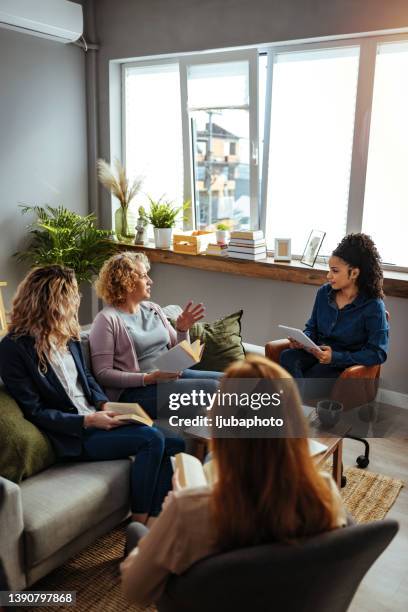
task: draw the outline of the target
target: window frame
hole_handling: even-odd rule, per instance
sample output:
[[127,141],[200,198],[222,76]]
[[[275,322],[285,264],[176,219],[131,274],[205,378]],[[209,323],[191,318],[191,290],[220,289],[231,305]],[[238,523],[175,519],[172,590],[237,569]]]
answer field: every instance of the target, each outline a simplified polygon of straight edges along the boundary
[[[359,46],[359,60],[352,146],[347,210],[346,233],[361,232],[362,226],[370,134],[376,61],[379,46],[384,43],[403,42],[408,42],[408,34],[401,34],[392,34],[360,36],[352,36],[323,41],[319,41],[285,44],[272,44],[263,49],[268,55],[265,110],[261,200],[261,228],[265,234],[266,226],[267,202],[267,191],[269,175],[270,126],[272,103],[273,69],[275,55],[286,53]],[[408,267],[390,264],[382,264],[382,269],[400,272],[408,272]],[[320,255],[317,259],[317,263],[327,263],[327,257]],[[302,254],[292,254],[292,259],[301,260]],[[273,249],[269,252],[274,253]]]
[[190,110],[188,106],[187,72],[189,66],[193,65],[242,61],[248,61],[249,91],[249,103],[242,108],[248,109],[249,115],[250,171],[250,205],[251,227],[258,228],[260,223],[258,187],[259,183],[258,160],[259,151],[258,128],[258,49],[249,49],[233,51],[222,51],[214,53],[199,53],[155,59],[149,59],[122,63],[121,68],[121,152],[122,162],[126,168],[126,72],[128,68],[170,64],[178,64],[180,91],[183,161],[184,171],[183,176],[183,201],[191,201],[191,207],[187,210],[183,225],[185,230],[196,228],[196,211],[195,190],[193,164],[193,149]]
[[[386,43],[408,42],[408,32],[365,33],[354,35],[342,35],[325,39],[295,41],[248,46],[230,50],[198,51],[191,54],[173,54],[121,62],[121,147],[122,161],[126,166],[126,105],[125,76],[127,68],[178,63],[179,67],[184,176],[184,201],[188,200],[192,202],[191,211],[184,223],[185,229],[195,229],[196,206],[195,202],[192,151],[192,132],[188,106],[187,85],[187,67],[192,64],[202,64],[249,59],[250,131],[250,200],[251,224],[253,228],[266,229],[267,196],[269,167],[270,129],[274,58],[277,54],[358,46],[360,50],[358,72],[347,211],[346,232],[362,232],[362,225],[370,134],[376,61],[379,45]],[[265,108],[262,165],[262,178],[259,182],[259,133],[258,100],[259,96],[258,77],[259,54],[267,54],[267,78],[265,92]],[[390,264],[382,264],[383,269],[398,272],[408,272],[408,267]],[[318,257],[318,263],[327,263],[327,257]],[[291,254],[294,260],[300,259],[302,254]],[[274,254],[273,249],[267,253]]]
[[[149,59],[137,61],[123,62],[120,67],[121,71],[120,81],[121,83],[121,90],[120,94],[121,98],[121,119],[120,123],[121,135],[120,152],[122,165],[126,168],[127,164],[126,155],[127,146],[126,131],[126,73],[127,69],[153,66],[174,65],[179,63],[176,57],[168,57],[160,60],[154,59]],[[185,173],[185,165],[183,159],[184,171]],[[179,82],[180,80],[180,68],[179,70]],[[184,183],[186,181],[184,173]],[[186,199],[184,194],[184,201]]]

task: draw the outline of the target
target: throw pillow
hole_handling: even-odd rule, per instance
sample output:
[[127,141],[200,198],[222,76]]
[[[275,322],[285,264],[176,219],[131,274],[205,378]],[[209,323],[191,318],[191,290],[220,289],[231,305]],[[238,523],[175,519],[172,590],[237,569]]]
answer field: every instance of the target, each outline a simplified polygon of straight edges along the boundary
[[[209,371],[224,371],[233,361],[240,360],[245,358],[245,353],[242,342],[241,333],[241,320],[243,311],[241,310],[223,318],[219,319],[212,323],[205,323],[199,322],[194,324],[190,330],[190,337],[191,343],[198,338],[205,346],[201,362],[190,369]],[[175,328],[175,320],[170,319],[171,322]]]
[[18,483],[23,479],[35,474],[55,463],[56,459],[53,449],[49,440],[38,428],[25,418],[22,411],[12,397],[5,390],[0,390],[0,475],[14,482]]

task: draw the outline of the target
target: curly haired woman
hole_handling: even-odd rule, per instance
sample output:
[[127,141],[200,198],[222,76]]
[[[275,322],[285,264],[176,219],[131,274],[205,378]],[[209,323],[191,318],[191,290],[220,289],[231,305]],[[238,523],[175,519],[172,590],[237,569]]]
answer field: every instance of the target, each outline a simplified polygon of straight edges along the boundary
[[329,260],[328,282],[318,290],[311,316],[306,325],[305,332],[320,348],[305,350],[302,345],[290,338],[291,347],[281,353],[280,364],[296,378],[336,379],[344,369],[354,365],[363,365],[370,366],[383,363],[387,357],[389,330],[383,298],[383,278],[380,256],[374,243],[370,237],[361,233],[347,235],[334,250]]
[[81,350],[78,311],[80,300],[76,278],[73,270],[55,265],[33,269],[21,283],[14,298],[8,333],[0,343],[0,374],[8,391],[15,399],[26,417],[48,436],[59,459],[88,460],[109,460],[135,456],[131,466],[130,485],[132,518],[143,523],[159,514],[163,500],[171,486],[172,470],[170,456],[184,449],[184,441],[178,438],[166,438],[160,430],[146,425],[120,425],[107,407],[108,398],[86,368]]
[[96,317],[92,325],[90,336],[90,348],[93,371],[99,383],[104,386],[109,399],[115,401],[140,403],[154,420],[158,417],[158,402],[165,404],[166,395],[162,385],[160,395],[158,383],[166,381],[173,381],[172,390],[182,393],[189,392],[198,387],[212,394],[217,390],[221,372],[191,370],[187,369],[179,373],[159,371],[155,366],[156,359],[178,343],[189,338],[189,330],[193,324],[204,317],[204,308],[202,304],[195,305],[190,301],[176,320],[176,330],[167,320],[165,315],[159,305],[150,301],[151,287],[153,283],[148,274],[150,267],[149,261],[144,253],[123,252],[108,259],[100,271],[96,286],[97,293],[107,305]]

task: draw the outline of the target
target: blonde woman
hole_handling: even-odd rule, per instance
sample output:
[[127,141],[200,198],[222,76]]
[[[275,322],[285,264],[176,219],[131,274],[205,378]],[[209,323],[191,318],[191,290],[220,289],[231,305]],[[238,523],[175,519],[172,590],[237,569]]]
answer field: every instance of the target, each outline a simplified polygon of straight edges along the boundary
[[[122,585],[127,598],[141,605],[146,605],[158,600],[163,592],[168,578],[173,574],[181,574],[200,559],[221,552],[269,543],[284,543],[301,545],[304,539],[346,525],[347,517],[338,489],[328,473],[320,472],[310,454],[307,437],[308,433],[296,384],[289,374],[278,365],[262,357],[252,356],[243,361],[236,362],[227,369],[219,390],[231,390],[230,379],[267,379],[269,394],[280,394],[279,416],[284,417],[286,437],[264,438],[213,437],[211,441],[214,468],[217,478],[214,486],[178,490],[176,477],[176,490],[169,495],[161,513],[150,531],[135,523],[129,527],[128,538],[129,550],[141,536],[139,544],[121,565]],[[225,409],[216,404],[212,413],[225,415]]]
[[8,333],[0,344],[0,374],[8,391],[15,399],[28,419],[47,435],[60,459],[72,458],[76,460],[110,460],[136,455],[131,468],[131,509],[135,520],[143,523],[160,512],[162,502],[171,485],[171,468],[170,455],[184,449],[183,441],[176,438],[167,440],[157,428],[140,425],[118,425],[112,412],[105,410],[108,398],[86,368],[80,346],[80,330],[77,317],[80,300],[77,283],[73,270],[57,266],[49,266],[33,269],[19,285],[13,303]]
[[[198,388],[208,392],[215,392],[222,374],[218,372],[200,371],[187,369],[179,373],[162,372],[154,367],[155,359],[177,343],[188,338],[188,332],[192,325],[204,317],[204,308],[202,304],[195,305],[190,301],[176,320],[176,330],[170,324],[159,305],[150,301],[152,281],[148,274],[150,267],[148,259],[144,253],[123,252],[110,258],[101,269],[96,286],[97,293],[105,302],[107,306],[95,317],[90,334],[90,346],[93,371],[99,383],[104,386],[110,400],[140,403],[153,419],[157,417],[158,387],[157,383],[172,380],[171,390],[175,392],[186,393]],[[163,399],[165,392],[161,386]]]

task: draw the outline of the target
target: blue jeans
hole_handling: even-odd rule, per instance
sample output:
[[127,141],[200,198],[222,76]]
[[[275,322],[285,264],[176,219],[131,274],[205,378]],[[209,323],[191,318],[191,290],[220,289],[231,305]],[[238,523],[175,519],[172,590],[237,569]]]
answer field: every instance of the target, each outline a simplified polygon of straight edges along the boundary
[[338,368],[334,367],[329,364],[320,364],[318,360],[310,353],[302,349],[285,349],[280,355],[279,363],[285,369],[297,380],[303,399],[322,397],[329,395],[335,381],[345,368]]
[[175,436],[166,436],[155,427],[150,427],[146,425],[125,425],[108,431],[94,428],[83,430],[83,452],[82,459],[89,460],[107,460],[122,459],[134,455],[135,457],[131,467],[131,509],[133,513],[148,514],[155,517],[160,513],[163,500],[170,489],[173,471],[169,457],[185,450],[184,440]]
[[[171,382],[171,389],[180,393],[188,393],[197,388],[202,389],[206,392],[211,393],[215,393],[218,388],[220,379],[224,374],[220,372],[210,371],[204,371],[185,369],[180,378]],[[158,410],[157,402],[158,388],[158,384],[154,384],[144,387],[134,387],[125,389],[120,396],[119,402],[135,402],[139,403],[152,419],[156,419]]]

